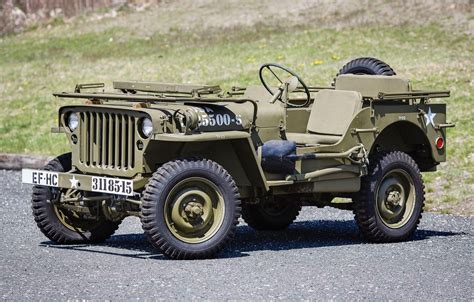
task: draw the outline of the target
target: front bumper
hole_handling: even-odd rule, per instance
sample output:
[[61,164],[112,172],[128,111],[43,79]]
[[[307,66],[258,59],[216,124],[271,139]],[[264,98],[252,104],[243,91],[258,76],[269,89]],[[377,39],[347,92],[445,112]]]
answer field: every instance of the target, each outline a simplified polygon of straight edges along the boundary
[[116,195],[131,196],[135,195],[134,188],[134,181],[130,179],[105,177],[70,173],[48,171],[42,170],[22,169],[22,182],[30,184],[61,188],[103,193]]

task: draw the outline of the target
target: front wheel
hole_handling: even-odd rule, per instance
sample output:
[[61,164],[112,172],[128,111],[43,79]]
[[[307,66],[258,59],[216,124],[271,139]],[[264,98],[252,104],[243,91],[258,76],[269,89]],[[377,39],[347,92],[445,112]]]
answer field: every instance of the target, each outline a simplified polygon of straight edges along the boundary
[[[44,235],[54,242],[61,244],[84,243],[99,243],[104,241],[110,237],[118,228],[120,221],[110,221],[106,219],[101,209],[97,207],[88,208],[95,217],[86,219],[79,213],[59,202],[63,198],[73,199],[78,198],[83,192],[77,190],[52,188],[44,186],[33,186],[32,205],[33,215],[37,225]],[[66,153],[54,159],[45,166],[43,170],[59,172],[68,172],[71,168],[71,153]]]
[[165,255],[174,259],[189,259],[210,258],[223,249],[234,235],[241,210],[238,189],[233,179],[225,169],[213,161],[204,159],[182,159],[169,162],[160,167],[153,175],[148,184],[142,198],[141,220],[144,231],[149,241]]
[[367,240],[375,242],[390,242],[406,240],[414,233],[420,221],[424,203],[424,186],[421,174],[416,163],[408,154],[397,151],[376,154],[370,158],[369,174],[361,180],[361,189],[354,201],[354,212],[356,221],[362,234]]

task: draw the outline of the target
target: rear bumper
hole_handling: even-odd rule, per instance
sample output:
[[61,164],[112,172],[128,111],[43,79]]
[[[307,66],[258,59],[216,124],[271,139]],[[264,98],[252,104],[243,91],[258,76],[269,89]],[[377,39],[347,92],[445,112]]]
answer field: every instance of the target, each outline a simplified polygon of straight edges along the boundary
[[130,196],[135,195],[134,188],[138,186],[138,182],[131,179],[106,177],[69,173],[48,171],[42,170],[22,169],[22,182],[30,184],[37,185],[61,188],[102,193],[117,195]]

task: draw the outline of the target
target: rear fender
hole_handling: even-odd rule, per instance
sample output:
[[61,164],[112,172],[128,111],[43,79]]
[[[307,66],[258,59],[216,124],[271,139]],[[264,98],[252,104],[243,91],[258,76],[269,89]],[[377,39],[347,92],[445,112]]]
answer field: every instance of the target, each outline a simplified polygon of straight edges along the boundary
[[[430,171],[434,170],[437,164],[446,160],[446,147],[439,149],[436,146],[436,139],[441,136],[446,143],[446,129],[437,127],[440,124],[446,123],[446,104],[426,104],[389,106],[389,104],[381,104],[374,106],[375,112],[376,126],[379,130],[379,134],[371,147],[371,152],[376,148],[389,151],[394,150],[402,151],[408,153],[417,163],[422,171]],[[431,114],[432,121],[427,120],[428,112]]]

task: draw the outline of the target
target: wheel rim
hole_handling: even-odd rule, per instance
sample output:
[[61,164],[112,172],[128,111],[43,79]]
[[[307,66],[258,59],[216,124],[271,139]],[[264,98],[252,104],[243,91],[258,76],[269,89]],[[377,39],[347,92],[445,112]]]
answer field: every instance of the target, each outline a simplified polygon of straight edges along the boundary
[[175,185],[169,193],[164,206],[166,224],[173,236],[182,241],[188,243],[200,243],[208,240],[214,236],[220,228],[224,220],[225,206],[223,195],[218,187],[212,182],[204,178],[198,177],[193,177],[184,180]]
[[[81,219],[79,215],[75,212],[71,210],[60,208],[62,207],[56,203],[58,202],[53,202],[53,208],[54,212],[58,219],[60,223],[68,229],[72,231],[77,232],[84,233],[96,227],[99,223],[98,221]],[[73,198],[77,197],[81,194],[78,190],[69,189],[62,192],[58,192],[58,199],[62,197],[69,198]]]
[[377,190],[376,202],[377,202],[376,208],[379,216],[384,224],[390,228],[396,229],[405,225],[412,216],[414,209],[416,197],[415,187],[411,176],[405,171],[401,169],[396,169],[387,173],[383,178]]

